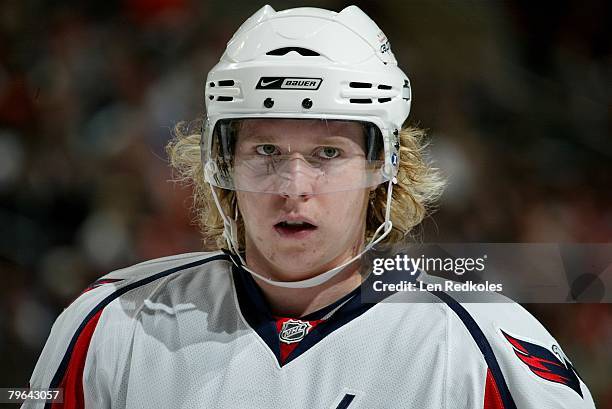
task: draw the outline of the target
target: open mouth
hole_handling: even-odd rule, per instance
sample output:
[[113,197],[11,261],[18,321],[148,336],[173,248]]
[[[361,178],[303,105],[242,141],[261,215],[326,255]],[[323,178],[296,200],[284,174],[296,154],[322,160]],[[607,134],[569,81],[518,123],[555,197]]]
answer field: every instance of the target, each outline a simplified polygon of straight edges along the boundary
[[307,222],[303,221],[282,221],[274,225],[274,227],[281,235],[288,236],[302,236],[308,233],[317,229],[317,226]]

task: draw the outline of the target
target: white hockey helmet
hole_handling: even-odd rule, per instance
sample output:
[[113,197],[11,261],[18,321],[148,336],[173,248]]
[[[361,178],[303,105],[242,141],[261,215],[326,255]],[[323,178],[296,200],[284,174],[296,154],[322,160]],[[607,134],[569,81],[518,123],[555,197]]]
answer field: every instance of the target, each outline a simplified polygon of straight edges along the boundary
[[[219,63],[209,72],[205,89],[207,113],[202,148],[205,178],[211,185],[226,189],[278,193],[287,178],[281,175],[281,183],[271,183],[262,175],[271,165],[261,162],[261,156],[250,161],[244,158],[236,162],[233,157],[231,130],[236,130],[245,118],[307,119],[329,121],[357,121],[366,126],[367,150],[375,143],[382,152],[376,157],[368,156],[364,174],[347,185],[327,182],[324,187],[306,193],[313,194],[376,186],[393,178],[397,174],[399,141],[398,133],[410,110],[411,95],[409,79],[398,66],[386,36],[372,20],[356,6],[350,6],[338,13],[318,8],[298,8],[277,12],[267,4],[245,21],[231,39]],[[247,183],[238,183],[236,163],[248,168]],[[333,171],[318,171],[317,176],[325,175],[326,180],[333,178]],[[277,174],[284,173],[280,164],[278,155],[274,167]],[[310,163],[321,164],[316,157]]]
[[[411,91],[409,79],[398,66],[386,36],[372,20],[356,6],[349,6],[338,13],[318,8],[297,8],[277,12],[267,4],[245,21],[231,39],[220,61],[208,74],[205,90],[207,115],[203,130],[202,151],[205,178],[210,185],[216,205],[224,221],[224,234],[230,248],[245,269],[267,283],[281,287],[300,288],[316,286],[330,279],[388,235],[392,228],[390,209],[393,183],[399,167],[399,132],[410,111]],[[334,168],[325,159],[335,159],[338,148],[324,144],[322,153],[297,152],[308,166],[300,165],[315,181],[313,191],[299,193],[313,194],[376,186],[388,181],[385,222],[379,226],[370,241],[358,255],[331,270],[306,280],[290,282],[277,281],[249,269],[240,254],[237,239],[237,220],[225,214],[214,188],[285,194],[283,185],[289,178],[285,168],[286,162],[294,162],[295,144],[283,146],[276,138],[272,143],[256,144],[257,154],[241,158],[235,145],[240,138],[242,126],[249,126],[262,119],[268,121],[304,119],[315,130],[313,138],[351,140],[344,133],[356,122],[364,127],[361,155],[347,155],[347,160],[337,162],[352,170],[361,169],[362,173],[343,186],[333,181],[343,167]]]

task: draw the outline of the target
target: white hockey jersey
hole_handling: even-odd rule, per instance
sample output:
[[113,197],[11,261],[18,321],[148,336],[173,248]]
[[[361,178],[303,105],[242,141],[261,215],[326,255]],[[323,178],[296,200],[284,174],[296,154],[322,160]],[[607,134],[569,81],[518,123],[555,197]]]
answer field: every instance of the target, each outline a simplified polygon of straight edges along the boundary
[[429,302],[361,302],[361,287],[326,308],[299,319],[272,316],[262,294],[249,273],[234,265],[227,254],[219,252],[187,254],[154,260],[108,274],[79,296],[57,319],[31,378],[30,388],[64,387],[64,404],[26,402],[23,407],[115,408],[350,409],[402,408],[433,409],[594,408],[593,398],[552,336],[517,303],[460,303],[444,292],[428,293]]

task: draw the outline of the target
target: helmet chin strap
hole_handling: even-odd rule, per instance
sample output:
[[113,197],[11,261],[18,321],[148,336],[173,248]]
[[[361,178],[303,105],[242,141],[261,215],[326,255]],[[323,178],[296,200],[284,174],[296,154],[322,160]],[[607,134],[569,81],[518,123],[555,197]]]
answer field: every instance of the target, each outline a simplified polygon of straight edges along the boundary
[[390,215],[393,184],[397,183],[394,177],[392,180],[388,182],[386,207],[385,212],[385,222],[378,227],[370,241],[359,254],[340,265],[334,268],[316,276],[308,279],[297,281],[280,281],[271,279],[260,274],[247,267],[245,261],[239,253],[239,247],[237,241],[237,213],[234,219],[228,218],[223,211],[216,193],[213,186],[210,185],[214,201],[221,216],[224,222],[224,235],[230,251],[238,257],[242,265],[238,265],[232,257],[232,261],[239,267],[249,272],[254,276],[267,283],[278,287],[291,288],[308,288],[320,285],[328,281],[340,272],[347,266],[359,258],[386,237],[392,231],[392,223],[390,219]]

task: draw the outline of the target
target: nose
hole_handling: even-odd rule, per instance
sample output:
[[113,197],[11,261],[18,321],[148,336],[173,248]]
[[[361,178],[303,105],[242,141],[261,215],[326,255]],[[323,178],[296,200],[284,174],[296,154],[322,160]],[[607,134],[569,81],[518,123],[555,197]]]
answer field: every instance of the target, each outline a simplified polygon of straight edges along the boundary
[[280,195],[286,198],[297,197],[308,198],[314,194],[316,189],[317,181],[320,176],[320,170],[315,168],[309,164],[301,154],[297,154],[287,160],[281,173],[281,180],[279,189]]

